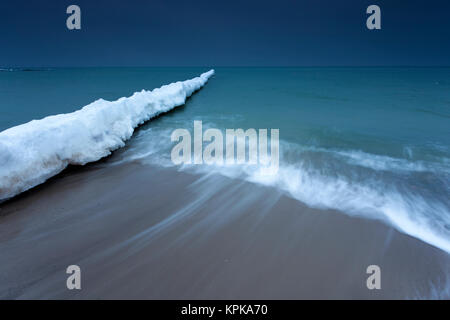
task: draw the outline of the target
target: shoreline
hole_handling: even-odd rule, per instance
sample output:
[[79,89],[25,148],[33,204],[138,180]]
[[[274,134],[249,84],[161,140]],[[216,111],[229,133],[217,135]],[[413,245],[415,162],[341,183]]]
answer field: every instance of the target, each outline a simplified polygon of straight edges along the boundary
[[[417,239],[401,233],[381,222],[347,215],[331,210],[312,209],[272,188],[214,175],[205,176],[136,163],[111,165],[106,161],[66,171],[42,185],[0,205],[0,299],[129,299],[362,299],[433,299],[450,297],[450,255]],[[67,275],[64,270],[71,264],[80,265],[82,272],[82,290],[68,291],[65,286]],[[366,286],[366,267],[373,264],[380,265],[382,290],[368,290]]]

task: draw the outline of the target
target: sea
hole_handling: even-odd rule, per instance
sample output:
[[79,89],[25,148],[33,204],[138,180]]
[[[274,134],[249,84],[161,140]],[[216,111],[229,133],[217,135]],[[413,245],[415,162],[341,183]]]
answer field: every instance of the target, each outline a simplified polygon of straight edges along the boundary
[[[273,188],[312,208],[337,210],[343,214],[379,220],[405,233],[450,253],[450,68],[366,67],[214,67],[215,73],[204,87],[188,99],[186,103],[141,125],[122,148],[116,150],[101,163],[106,166],[135,161],[208,175],[215,174],[244,180]],[[157,88],[163,85],[194,78],[212,68],[207,67],[123,68],[0,68],[0,131],[48,116],[73,112],[99,99],[111,101],[130,96],[135,92]],[[177,166],[171,162],[171,151],[175,144],[171,139],[172,132],[180,128],[193,132],[194,120],[201,120],[204,128],[231,129],[278,129],[280,142],[279,169],[275,175],[263,176],[256,165],[187,165]]]

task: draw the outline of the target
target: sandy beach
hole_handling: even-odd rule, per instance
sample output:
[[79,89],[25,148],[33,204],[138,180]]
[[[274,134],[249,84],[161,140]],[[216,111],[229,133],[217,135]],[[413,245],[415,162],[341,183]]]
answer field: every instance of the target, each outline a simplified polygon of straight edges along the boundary
[[[449,298],[448,276],[450,268],[450,256],[445,252],[397,231],[381,222],[349,216],[336,211],[311,209],[274,189],[215,175],[203,176],[137,163],[110,165],[101,162],[87,166],[71,168],[42,185],[0,205],[0,298],[29,299],[148,299],[362,299]],[[368,290],[366,286],[366,267],[372,264],[380,265],[382,275],[382,290]],[[66,287],[66,267],[73,264],[81,267],[82,289],[69,291]]]
[[[144,300],[150,315],[163,313],[168,318],[198,317],[244,319],[249,316],[280,318],[279,312],[305,315],[302,300],[450,300],[450,40],[450,0],[391,1],[177,1],[28,1],[2,1],[0,8],[0,165],[0,303],[16,307],[15,300],[115,300]],[[272,305],[271,300],[291,301]],[[313,303],[314,313],[323,311]]]

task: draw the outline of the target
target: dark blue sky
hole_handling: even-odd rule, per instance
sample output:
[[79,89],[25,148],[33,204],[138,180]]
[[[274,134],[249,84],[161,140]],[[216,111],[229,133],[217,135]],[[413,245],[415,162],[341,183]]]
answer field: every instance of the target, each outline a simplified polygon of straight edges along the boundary
[[[450,65],[450,1],[443,0],[239,0],[71,0],[0,0],[0,66],[248,66],[289,66],[408,65],[412,66],[435,65]],[[382,13],[382,30],[370,31],[366,28],[366,7],[371,4],[380,5]],[[82,30],[70,31],[66,28],[66,7],[72,4],[80,5],[82,13]]]

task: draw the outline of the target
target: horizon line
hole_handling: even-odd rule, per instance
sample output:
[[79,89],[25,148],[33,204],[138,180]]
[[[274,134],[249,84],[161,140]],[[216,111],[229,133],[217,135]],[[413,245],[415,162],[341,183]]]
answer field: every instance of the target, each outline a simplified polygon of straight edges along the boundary
[[450,65],[291,65],[288,66],[284,65],[251,65],[247,66],[243,65],[200,65],[178,66],[145,65],[127,66],[123,65],[121,66],[0,66],[0,71],[11,69],[42,69],[77,68],[389,68],[449,68]]

